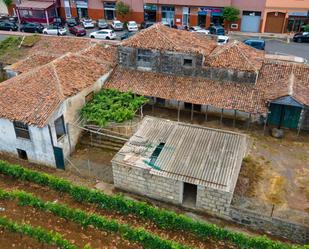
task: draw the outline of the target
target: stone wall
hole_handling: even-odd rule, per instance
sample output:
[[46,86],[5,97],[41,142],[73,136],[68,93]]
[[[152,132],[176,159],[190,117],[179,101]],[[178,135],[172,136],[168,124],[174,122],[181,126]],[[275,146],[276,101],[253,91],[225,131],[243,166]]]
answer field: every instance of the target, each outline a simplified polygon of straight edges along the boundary
[[149,174],[150,169],[136,168],[138,167],[123,166],[115,162],[112,162],[113,173],[114,183],[115,187],[149,197],[155,199],[161,200],[166,202],[170,202],[176,204],[180,204],[182,201],[182,190],[183,186],[182,182],[171,179],[153,175]]
[[245,209],[238,208],[231,206],[230,209],[230,218],[234,221],[238,223],[259,231],[263,231],[272,235],[280,237],[285,238],[294,242],[302,244],[309,244],[309,227],[301,224],[294,223],[290,221],[284,220],[277,218],[262,215],[262,214],[258,213]]
[[[146,70],[160,73],[173,74],[179,76],[201,77],[212,80],[229,81],[233,81],[239,83],[248,83],[255,84],[257,76],[257,72],[249,72],[232,70],[224,68],[213,68],[204,66],[204,57],[200,54],[188,54],[176,52],[169,52],[167,51],[163,52],[155,50],[140,50],[140,53],[148,52],[149,61],[139,61],[138,58],[139,49],[128,47],[119,47],[118,49],[120,64],[124,67],[135,69]],[[192,60],[192,65],[186,65],[183,61],[186,59]]]
[[198,186],[197,189],[197,201],[196,205],[198,209],[206,210],[209,214],[209,212],[217,215],[229,216],[229,209],[232,198],[232,193],[222,191],[202,186]]

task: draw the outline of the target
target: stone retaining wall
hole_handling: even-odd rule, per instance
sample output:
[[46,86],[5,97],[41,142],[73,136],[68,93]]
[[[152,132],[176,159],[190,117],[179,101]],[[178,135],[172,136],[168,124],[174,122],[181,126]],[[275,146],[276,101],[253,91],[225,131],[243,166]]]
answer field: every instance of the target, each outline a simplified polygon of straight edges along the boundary
[[269,234],[280,237],[285,238],[296,243],[305,244],[309,244],[309,226],[307,226],[289,221],[263,215],[259,213],[256,213],[252,211],[231,206],[230,209],[230,218],[237,223],[244,225],[258,231],[263,231]]

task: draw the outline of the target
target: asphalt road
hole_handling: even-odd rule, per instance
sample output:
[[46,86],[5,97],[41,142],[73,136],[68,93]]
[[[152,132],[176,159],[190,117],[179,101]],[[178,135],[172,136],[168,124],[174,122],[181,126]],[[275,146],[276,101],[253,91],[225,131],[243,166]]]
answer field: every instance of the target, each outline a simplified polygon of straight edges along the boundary
[[266,42],[266,52],[268,53],[275,54],[292,55],[301,57],[305,58],[309,63],[309,43],[296,43],[292,41],[288,43],[282,41],[274,40],[269,40],[267,41]]
[[[297,56],[305,58],[309,63],[309,43],[296,43],[292,41],[289,43],[284,42],[286,41],[276,40],[266,40],[266,52],[269,53],[273,54],[292,55]],[[118,31],[116,32],[117,36],[117,39],[120,40],[120,36],[128,31]],[[90,33],[97,30],[97,28],[93,28],[95,29],[87,29],[87,33],[86,37],[90,37],[89,36]],[[0,33],[0,41],[1,41],[8,37],[8,35],[1,35]],[[241,37],[241,40],[246,39],[245,37]],[[69,37],[73,35],[68,32]]]

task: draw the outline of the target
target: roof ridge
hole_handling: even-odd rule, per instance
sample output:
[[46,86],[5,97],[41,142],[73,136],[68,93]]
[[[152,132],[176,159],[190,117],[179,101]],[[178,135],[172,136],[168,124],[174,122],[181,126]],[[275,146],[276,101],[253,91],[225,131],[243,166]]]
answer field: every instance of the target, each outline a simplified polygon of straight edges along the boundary
[[57,87],[59,92],[64,99],[65,94],[64,96],[63,91],[62,85],[59,78],[54,61],[53,60],[50,64],[51,67],[53,71],[57,85],[56,83],[56,87]]
[[250,65],[257,71],[258,70],[254,65],[245,54],[237,45],[236,47],[238,50]]
[[155,28],[156,28],[158,32],[168,40],[174,45],[177,47],[179,47],[179,45],[177,44],[172,40],[165,34],[160,30],[157,28],[161,25],[164,27],[166,27],[164,25],[160,24],[157,24]]

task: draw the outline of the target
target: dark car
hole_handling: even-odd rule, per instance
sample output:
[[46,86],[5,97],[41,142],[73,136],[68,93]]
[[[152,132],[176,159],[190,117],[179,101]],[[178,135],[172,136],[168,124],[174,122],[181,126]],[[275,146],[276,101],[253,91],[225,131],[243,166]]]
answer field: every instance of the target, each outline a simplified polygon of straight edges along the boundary
[[7,21],[2,21],[4,22],[0,22],[0,30],[13,31],[17,31],[18,29],[18,25],[17,27],[16,23],[9,22]]
[[75,26],[73,27],[69,27],[69,32],[74,35],[79,36],[84,36],[86,35],[86,31],[83,27],[79,26]]
[[129,32],[125,33],[122,35],[120,37],[121,40],[127,39],[136,34],[136,32]]
[[66,20],[67,26],[69,27],[73,27],[79,25],[79,23],[77,19],[78,18],[69,18],[67,19]]
[[265,50],[265,41],[262,39],[248,39],[244,41],[245,44],[257,49],[261,50]]
[[212,26],[208,28],[210,34],[219,35],[225,35],[225,31],[223,27],[221,26]]
[[65,23],[62,18],[58,17],[55,17],[53,20],[53,24],[54,26],[63,27]]
[[305,42],[309,42],[309,32],[303,32],[299,33],[296,33],[293,38],[294,43],[295,42],[300,42],[298,43]]
[[155,24],[153,23],[155,22],[142,22],[140,27],[142,28],[140,29],[145,29]]
[[44,28],[45,27],[41,24],[37,23],[25,23],[21,25],[20,30],[20,31],[24,32],[35,33],[42,33],[42,32]]

